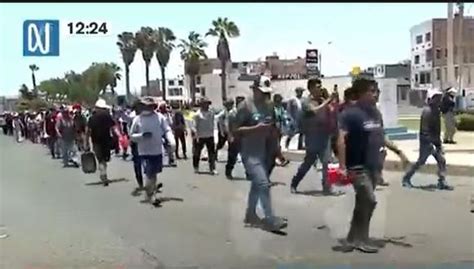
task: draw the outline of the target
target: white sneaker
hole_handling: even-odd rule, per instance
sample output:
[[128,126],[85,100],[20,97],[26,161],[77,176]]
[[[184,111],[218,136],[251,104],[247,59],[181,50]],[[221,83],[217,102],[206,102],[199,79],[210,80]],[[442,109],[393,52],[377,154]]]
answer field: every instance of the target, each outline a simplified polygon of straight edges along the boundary
[[211,175],[218,175],[218,174],[217,170],[211,170]]

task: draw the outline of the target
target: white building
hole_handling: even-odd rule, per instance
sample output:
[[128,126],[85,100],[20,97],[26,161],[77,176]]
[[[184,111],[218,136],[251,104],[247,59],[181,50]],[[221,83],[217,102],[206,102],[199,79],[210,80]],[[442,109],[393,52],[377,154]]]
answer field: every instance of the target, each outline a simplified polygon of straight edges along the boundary
[[430,20],[414,26],[410,30],[411,54],[411,90],[426,90],[432,87],[432,82],[433,60],[432,39],[433,25],[432,20]]

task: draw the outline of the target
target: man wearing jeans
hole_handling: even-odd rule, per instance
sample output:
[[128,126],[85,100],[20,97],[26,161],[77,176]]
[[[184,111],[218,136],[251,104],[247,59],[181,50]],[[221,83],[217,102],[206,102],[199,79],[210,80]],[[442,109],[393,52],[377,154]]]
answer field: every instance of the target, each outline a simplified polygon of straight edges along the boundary
[[292,194],[297,192],[297,186],[315,162],[319,159],[322,164],[322,178],[323,194],[328,195],[335,194],[331,188],[327,181],[328,175],[328,167],[330,132],[329,127],[328,106],[330,102],[332,102],[334,95],[324,100],[322,97],[321,83],[319,79],[310,79],[308,82],[308,88],[310,92],[310,96],[303,101],[302,110],[302,123],[306,146],[306,154],[303,162],[300,166],[295,176],[293,177],[290,190]]
[[367,163],[378,156],[378,152],[372,157],[369,148],[370,142],[370,135],[374,130],[382,128],[380,121],[375,118],[371,113],[375,107],[377,92],[374,81],[365,79],[358,79],[353,83],[352,92],[357,100],[356,104],[350,106],[344,109],[340,116],[339,125],[340,129],[337,143],[338,147],[338,156],[340,168],[343,175],[347,175],[352,181],[353,186],[356,193],[354,210],[349,232],[347,236],[347,244],[344,249],[347,252],[357,250],[368,253],[377,253],[378,249],[370,245],[369,238],[369,233],[370,221],[377,202],[374,193],[377,179],[369,171],[371,167]]
[[145,98],[140,101],[144,107],[139,116],[134,117],[130,132],[131,139],[137,143],[139,156],[144,166],[144,171],[147,179],[146,186],[145,202],[152,202],[152,198],[154,194],[163,184],[156,185],[157,175],[162,172],[163,160],[163,139],[164,137],[173,152],[174,148],[174,139],[171,128],[165,117],[160,113],[155,112],[156,106],[152,98]]
[[[251,186],[248,198],[248,205],[244,221],[245,224],[254,225],[263,225],[264,228],[271,231],[279,231],[287,227],[287,220],[283,218],[275,216],[272,208],[270,192],[270,171],[278,150],[278,145],[276,133],[274,110],[270,95],[272,91],[270,79],[264,76],[259,76],[251,87],[253,90],[253,98],[249,98],[242,102],[237,111],[235,124],[236,128],[235,134],[239,137],[242,160],[246,173],[247,178],[251,181]],[[256,212],[256,207],[259,200],[265,215],[264,219],[260,219]]]
[[211,102],[205,97],[200,100],[200,109],[196,113],[193,118],[193,125],[191,129],[191,134],[194,141],[195,139],[195,146],[193,154],[193,165],[195,173],[199,173],[199,163],[203,147],[206,146],[208,154],[209,167],[211,175],[217,175],[215,164],[216,160],[215,147],[214,135],[215,123],[214,124],[215,114],[209,108]]
[[89,143],[89,137],[91,138],[95,155],[99,164],[100,179],[103,183],[104,186],[108,186],[107,168],[107,164],[110,160],[110,152],[113,147],[113,140],[111,133],[116,131],[114,127],[115,123],[109,111],[110,107],[106,103],[105,99],[99,99],[95,105],[95,110],[89,119],[88,123],[86,144],[86,151],[90,148]]
[[61,144],[63,163],[63,167],[68,167],[71,161],[76,168],[79,165],[73,159],[76,153],[75,147],[76,135],[76,131],[73,119],[70,111],[65,110],[62,114],[62,118],[56,122],[56,132],[58,136],[62,143]]
[[240,96],[235,99],[236,106],[230,110],[225,126],[228,134],[228,151],[227,162],[225,168],[225,174],[228,179],[232,180],[233,178],[232,172],[237,161],[237,159],[240,149],[240,145],[239,141],[238,136],[235,135],[235,126],[237,110],[241,102],[245,100],[245,97]]
[[442,147],[440,134],[441,130],[440,115],[440,105],[442,93],[438,90],[432,89],[428,91],[428,105],[423,108],[420,125],[419,140],[419,156],[416,162],[408,171],[403,178],[402,185],[409,188],[413,187],[411,182],[411,178],[418,169],[426,163],[427,158],[431,155],[436,159],[438,166],[438,188],[442,190],[453,190],[453,187],[448,185],[446,181],[446,162]]

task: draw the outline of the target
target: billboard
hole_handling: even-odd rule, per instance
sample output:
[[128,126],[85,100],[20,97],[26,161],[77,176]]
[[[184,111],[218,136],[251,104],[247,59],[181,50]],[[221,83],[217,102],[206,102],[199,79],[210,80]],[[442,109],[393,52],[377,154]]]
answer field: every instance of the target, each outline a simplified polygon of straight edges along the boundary
[[306,63],[307,75],[310,76],[319,76],[319,53],[317,49],[307,49],[306,52]]

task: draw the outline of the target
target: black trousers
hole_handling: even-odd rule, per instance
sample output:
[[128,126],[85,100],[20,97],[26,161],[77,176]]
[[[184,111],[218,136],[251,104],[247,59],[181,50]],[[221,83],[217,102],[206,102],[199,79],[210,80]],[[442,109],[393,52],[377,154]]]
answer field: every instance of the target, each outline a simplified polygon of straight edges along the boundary
[[229,143],[227,161],[225,169],[226,170],[226,174],[231,174],[234,168],[237,161],[237,157],[239,153],[240,149],[240,145],[238,141],[236,140],[232,141],[234,142]]
[[142,162],[138,152],[138,148],[137,143],[133,142],[132,141],[130,145],[131,147],[132,157],[134,169],[135,176],[137,183],[139,187],[143,187],[143,179],[142,166]]
[[347,174],[353,178],[353,186],[356,193],[354,210],[349,232],[346,240],[351,243],[368,243],[369,235],[370,221],[377,202],[375,198],[374,192],[376,185],[376,179],[373,171],[359,170],[349,170]]
[[187,149],[186,145],[186,141],[185,132],[182,130],[175,130],[174,133],[176,147],[175,150],[175,154],[178,159],[179,155],[179,145],[181,142],[183,156],[186,156]]
[[221,132],[219,132],[218,135],[218,142],[216,148],[216,152],[222,149],[227,141],[228,137],[228,135],[224,133],[225,134],[221,134]]
[[203,149],[205,145],[207,150],[209,157],[208,155],[210,171],[215,169],[215,162],[216,158],[215,147],[214,137],[207,137],[205,138],[197,138],[195,141],[193,156],[193,166],[195,169],[199,168],[199,163],[201,155],[202,149]]

